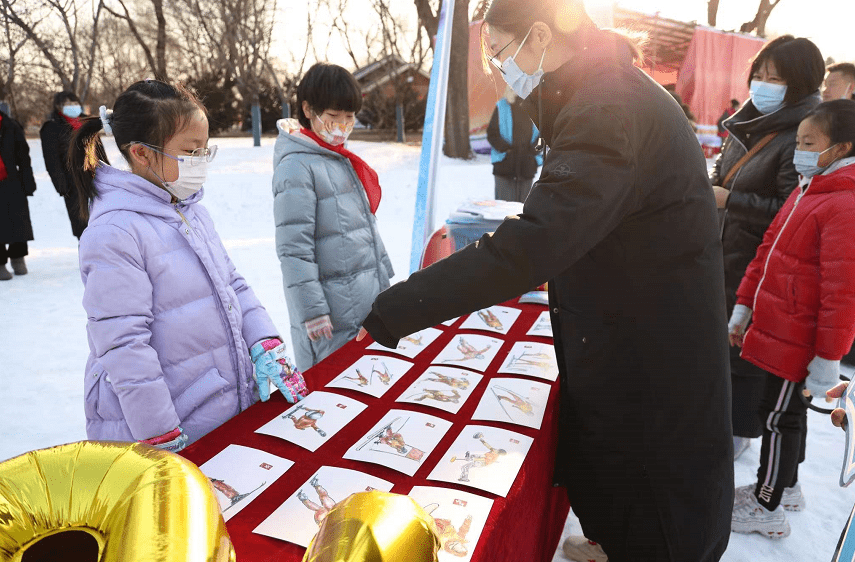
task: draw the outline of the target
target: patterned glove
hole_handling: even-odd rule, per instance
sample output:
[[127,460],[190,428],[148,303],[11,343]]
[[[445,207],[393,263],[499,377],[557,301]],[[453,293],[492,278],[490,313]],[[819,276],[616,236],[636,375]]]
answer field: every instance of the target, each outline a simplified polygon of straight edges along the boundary
[[308,321],[304,323],[308,335],[311,341],[317,341],[322,337],[326,337],[327,340],[332,339],[332,331],[333,327],[329,315],[324,315]]
[[276,386],[289,403],[295,403],[304,398],[308,395],[308,390],[303,376],[293,365],[290,360],[285,354],[285,345],[277,338],[272,338],[257,343],[250,348],[250,355],[255,367],[255,376],[261,401],[268,401],[270,392],[270,381]]
[[742,347],[743,340],[746,329],[751,319],[753,310],[744,305],[738,304],[734,307],[728,326],[730,346],[736,345]]
[[182,450],[186,447],[189,438],[179,426],[173,430],[163,435],[140,441],[141,443],[145,443],[170,452],[176,453]]
[[826,391],[832,388],[839,382],[840,364],[839,360],[836,361],[824,359],[816,355],[813,360],[809,363],[807,367],[809,374],[805,382],[805,387],[812,396],[826,398]]

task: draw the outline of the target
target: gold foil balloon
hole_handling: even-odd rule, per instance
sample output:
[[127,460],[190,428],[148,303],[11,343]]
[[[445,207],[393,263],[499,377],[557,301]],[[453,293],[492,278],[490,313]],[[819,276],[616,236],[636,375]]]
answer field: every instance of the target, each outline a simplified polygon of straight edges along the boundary
[[302,562],[436,562],[439,539],[433,519],[408,496],[377,491],[355,493],[336,505],[322,521],[318,532],[310,544]]
[[144,444],[88,441],[34,451],[0,463],[0,560],[15,562],[70,559],[103,562],[235,562],[235,554],[210,483],[196,466],[177,455]]

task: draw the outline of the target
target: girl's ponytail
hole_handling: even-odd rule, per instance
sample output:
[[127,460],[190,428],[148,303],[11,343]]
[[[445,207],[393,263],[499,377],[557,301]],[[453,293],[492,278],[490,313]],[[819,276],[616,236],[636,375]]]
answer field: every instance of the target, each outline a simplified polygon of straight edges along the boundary
[[101,117],[90,117],[82,120],[82,125],[72,136],[67,157],[68,168],[71,173],[78,195],[80,217],[84,220],[88,220],[90,203],[98,194],[94,184],[94,178],[99,160],[109,164],[107,156],[100,138],[100,133],[103,128]]

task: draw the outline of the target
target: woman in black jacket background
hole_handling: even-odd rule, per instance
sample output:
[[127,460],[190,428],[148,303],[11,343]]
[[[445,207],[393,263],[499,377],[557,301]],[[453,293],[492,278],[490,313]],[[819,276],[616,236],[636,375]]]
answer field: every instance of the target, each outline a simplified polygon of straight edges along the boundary
[[59,195],[63,197],[72,229],[73,235],[79,239],[87,225],[87,221],[80,217],[78,196],[68,167],[67,160],[69,141],[74,130],[80,126],[80,117],[83,116],[81,103],[77,95],[68,91],[62,91],[54,95],[53,110],[48,120],[41,126],[40,135],[45,166],[54,186]]
[[[797,128],[802,119],[821,102],[819,88],[824,78],[824,61],[818,48],[808,39],[785,35],[767,43],[753,59],[749,79],[752,96],[734,115],[724,121],[723,125],[730,133],[710,175],[719,209],[724,209],[721,235],[723,248],[725,282],[728,316],[732,313],[736,300],[736,292],[748,265],[754,257],[765,232],[799,180],[793,161]],[[731,346],[732,409],[735,456],[739,455],[748,446],[749,438],[761,436],[762,431],[759,409],[767,373],[738,356],[741,348]],[[772,135],[771,140],[734,173],[730,173],[740,159],[765,138]]]
[[23,275],[27,273],[24,257],[28,254],[27,242],[34,239],[27,198],[33,195],[36,189],[29,153],[29,149],[22,126],[7,114],[0,112],[0,280],[11,280],[13,275],[6,268],[6,262],[10,260],[15,275]]
[[494,199],[499,200],[524,202],[529,193],[538,167],[542,165],[542,156],[538,153],[536,146],[539,133],[522,106],[521,101],[509,87],[503,97],[497,102],[487,129],[487,139],[491,146],[491,158],[495,182]]

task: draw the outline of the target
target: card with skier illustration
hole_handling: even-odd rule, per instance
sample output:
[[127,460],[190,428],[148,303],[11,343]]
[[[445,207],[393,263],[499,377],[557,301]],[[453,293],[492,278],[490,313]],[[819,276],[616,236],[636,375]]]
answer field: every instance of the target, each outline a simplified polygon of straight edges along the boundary
[[513,484],[533,442],[533,438],[514,432],[489,426],[475,425],[466,425],[448,450],[444,454],[428,477],[429,480],[443,481],[472,487],[505,497]]
[[440,336],[444,332],[435,328],[427,328],[418,332],[411,334],[400,339],[396,349],[392,349],[388,348],[376,342],[371,343],[366,349],[383,351],[391,353],[395,353],[410,358],[414,358]]
[[487,369],[504,342],[496,338],[470,333],[456,334],[452,340],[430,363],[440,365],[454,365],[483,372]]
[[360,439],[342,456],[346,459],[357,460],[381,465],[411,476],[417,471],[452,425],[449,421],[433,416],[406,410],[390,410],[373,428]]
[[553,333],[549,311],[542,311],[540,314],[525,335],[553,338]]
[[442,322],[441,324],[445,326],[450,326],[454,324],[459,318],[460,317],[456,317]]
[[269,435],[283,439],[311,451],[315,451],[364,410],[367,406],[361,402],[337,394],[320,391],[315,391],[254,432]]
[[470,371],[454,367],[431,366],[406,390],[398,397],[397,402],[419,404],[443,410],[452,413],[457,413],[478,385],[483,376]]
[[326,385],[327,388],[340,388],[358,391],[376,397],[381,397],[413,366],[411,362],[387,356],[380,356],[368,355],[362,357]]
[[555,382],[559,374],[554,345],[536,342],[524,341],[515,343],[497,373],[519,374],[539,378]]
[[293,466],[294,462],[253,448],[231,444],[198,468],[208,477],[213,486],[225,521],[227,521],[238,513],[264,491],[289,469]]
[[510,328],[522,312],[519,309],[501,306],[493,306],[477,311],[469,315],[460,326],[459,329],[464,329],[481,330],[501,334],[507,334]]
[[376,490],[388,492],[393,487],[393,483],[358,471],[328,466],[322,466],[315,474],[269,516],[252,531],[256,533],[293,543],[303,547],[307,547],[328,512],[338,503],[354,493]]
[[485,525],[493,504],[493,500],[463,491],[446,488],[427,486],[416,486],[407,494],[429,514],[433,517],[439,534],[440,546],[438,553],[438,562],[462,561],[468,562],[471,558]]
[[540,429],[551,389],[551,385],[526,379],[512,378],[493,378],[488,382],[488,386],[481,399],[472,417],[473,420],[498,421],[520,425],[536,429]]

